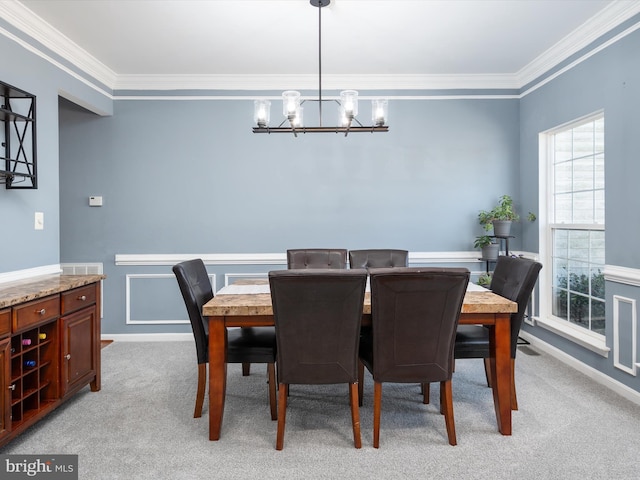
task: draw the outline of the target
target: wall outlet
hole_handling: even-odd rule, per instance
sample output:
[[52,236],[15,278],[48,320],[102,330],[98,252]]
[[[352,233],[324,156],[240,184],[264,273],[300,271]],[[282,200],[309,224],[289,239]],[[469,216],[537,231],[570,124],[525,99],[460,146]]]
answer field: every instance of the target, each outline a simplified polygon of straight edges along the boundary
[[43,230],[44,228],[44,213],[42,212],[35,212],[35,217],[34,226],[35,230]]

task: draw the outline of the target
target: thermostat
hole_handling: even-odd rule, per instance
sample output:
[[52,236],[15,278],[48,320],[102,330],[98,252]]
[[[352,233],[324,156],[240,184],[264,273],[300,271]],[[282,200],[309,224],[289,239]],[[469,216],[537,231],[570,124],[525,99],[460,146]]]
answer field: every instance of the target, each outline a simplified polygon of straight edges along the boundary
[[102,206],[103,204],[103,200],[102,196],[90,196],[89,199],[89,205],[92,206]]

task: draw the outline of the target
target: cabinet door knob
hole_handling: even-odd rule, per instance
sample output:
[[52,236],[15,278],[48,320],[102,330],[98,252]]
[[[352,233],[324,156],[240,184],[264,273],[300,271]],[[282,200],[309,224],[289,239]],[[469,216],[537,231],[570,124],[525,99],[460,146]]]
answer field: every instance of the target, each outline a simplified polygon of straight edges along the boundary
[[8,388],[13,391],[15,391],[16,386],[17,385],[13,384],[8,387]]
[[81,296],[80,297],[79,295],[78,300],[83,301],[87,300],[86,299],[86,296],[84,295]]
[[70,360],[71,356],[70,354],[67,354],[65,357],[66,360]]
[[39,313],[41,315],[45,315],[46,311],[43,307],[41,310],[37,311],[37,313]]

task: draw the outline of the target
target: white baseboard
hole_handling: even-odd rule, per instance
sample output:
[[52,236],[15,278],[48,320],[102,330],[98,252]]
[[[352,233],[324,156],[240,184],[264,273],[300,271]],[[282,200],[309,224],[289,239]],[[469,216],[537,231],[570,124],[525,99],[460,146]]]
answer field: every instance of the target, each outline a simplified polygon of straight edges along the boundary
[[604,373],[594,368],[587,365],[561,350],[553,346],[526,332],[521,331],[520,336],[531,344],[531,346],[541,351],[550,355],[571,367],[586,375],[598,383],[610,389],[635,404],[640,405],[640,392],[633,389],[610,377]]

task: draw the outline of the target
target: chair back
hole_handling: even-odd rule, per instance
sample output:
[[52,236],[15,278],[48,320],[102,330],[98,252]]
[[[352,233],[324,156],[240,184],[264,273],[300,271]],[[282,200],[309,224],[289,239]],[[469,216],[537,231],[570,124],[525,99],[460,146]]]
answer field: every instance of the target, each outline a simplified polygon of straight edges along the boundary
[[279,383],[308,384],[357,383],[357,365],[359,337],[367,275],[366,270],[345,270],[308,269],[304,270],[283,270],[270,272],[269,277],[276,334]]
[[518,304],[518,312],[511,314],[511,357],[515,358],[517,347],[517,341],[523,320],[525,311],[533,290],[537,281],[542,265],[538,262],[528,259],[518,257],[500,256],[497,261],[496,266],[492,275],[492,279],[489,289],[499,295],[515,302]]
[[289,249],[287,252],[287,261],[288,269],[345,269],[347,261],[347,249]]
[[214,295],[205,265],[201,259],[194,259],[174,265],[172,269],[178,282],[182,296],[186,306],[195,340],[198,364],[208,363],[208,324],[202,314],[202,308]]
[[367,250],[349,250],[349,260],[350,268],[376,268],[399,267],[408,267],[408,251],[395,249],[369,249]]
[[373,340],[373,379],[379,382],[433,382],[450,380],[453,372],[453,358],[455,335],[470,274],[468,270],[463,268],[407,268],[369,269],[371,284]]

